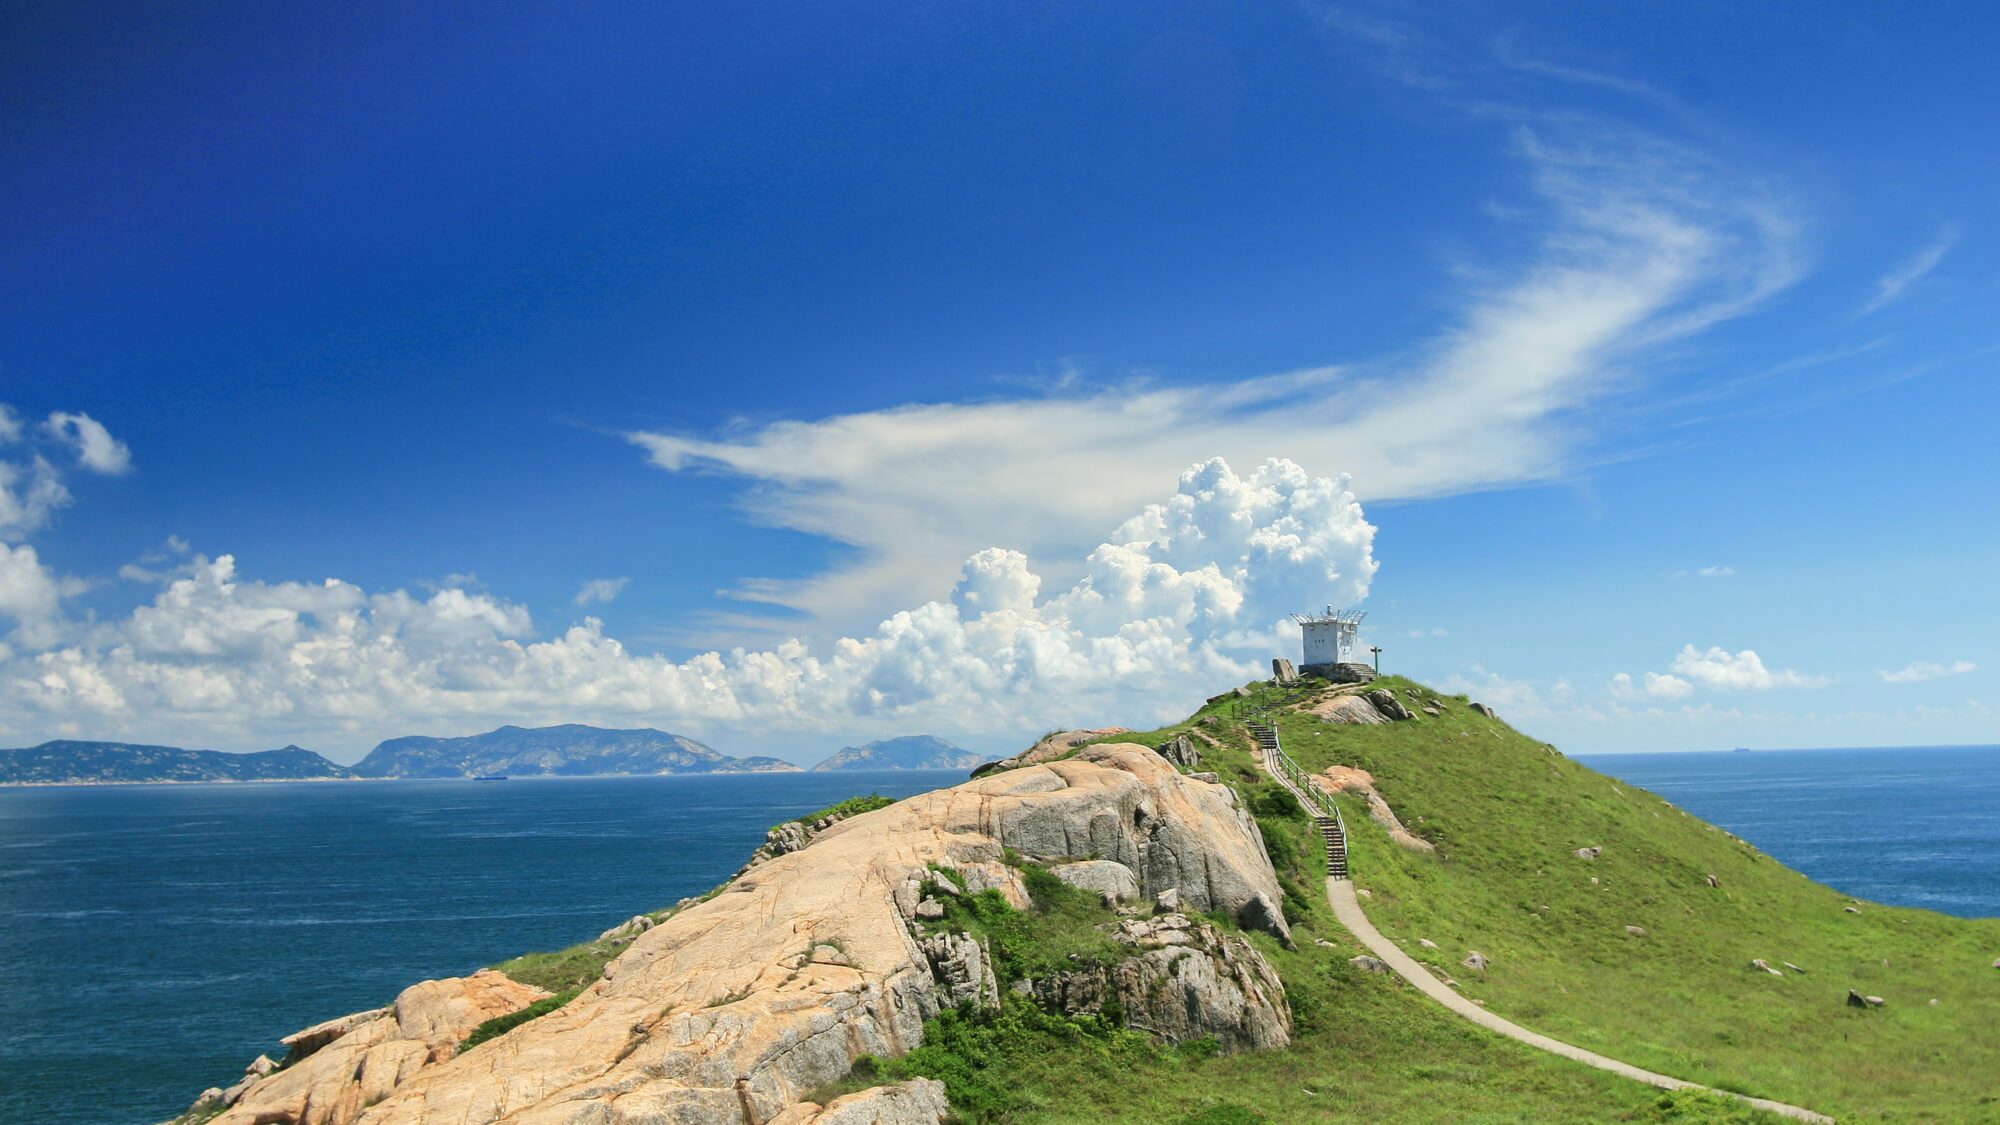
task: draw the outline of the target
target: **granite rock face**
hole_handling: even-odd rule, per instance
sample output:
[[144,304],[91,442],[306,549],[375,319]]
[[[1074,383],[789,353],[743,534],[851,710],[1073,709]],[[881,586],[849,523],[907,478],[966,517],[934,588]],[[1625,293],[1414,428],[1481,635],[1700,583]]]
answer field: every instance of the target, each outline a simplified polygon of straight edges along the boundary
[[[407,989],[392,1013],[370,1013],[293,1064],[254,1084],[217,1121],[227,1125],[433,1125],[438,1122],[503,1122],[512,1125],[777,1125],[935,1125],[948,1112],[940,1087],[920,1081],[870,1090],[820,1106],[802,1100],[806,1092],[845,1075],[858,1054],[900,1055],[920,1044],[924,1021],[952,1004],[997,1002],[990,957],[973,937],[928,932],[915,921],[924,886],[948,870],[968,889],[995,889],[1020,906],[1029,902],[1017,871],[1001,863],[1006,847],[1031,856],[1097,855],[1125,867],[1144,896],[1171,892],[1188,909],[1224,912],[1288,941],[1276,879],[1254,821],[1228,788],[1188,779],[1148,747],[1128,743],[1088,747],[1067,760],[1029,766],[926,794],[823,828],[803,849],[770,856],[706,901],[691,903],[639,934],[599,980],[568,1004],[459,1054],[457,1044],[479,1023],[545,995],[492,973]],[[1247,942],[1183,920],[1129,923],[1133,957],[1116,968],[1144,996],[1127,1008],[1164,1037],[1211,1034],[1237,1048],[1282,1045],[1289,1026],[1281,985]]]
[[551,994],[488,970],[466,977],[423,982],[403,991],[392,1008],[355,1014],[309,1028],[284,1040],[292,1049],[291,1064],[267,1075],[249,1074],[220,1098],[229,1108],[213,1119],[219,1125],[347,1125],[360,1119],[362,1112],[428,1066],[454,1058],[460,1043],[483,1022],[518,1010]]
[[1129,728],[1109,727],[1090,729],[1080,729],[1050,734],[1026,750],[1007,758],[979,765],[972,770],[971,776],[976,779],[990,774],[1055,760],[1065,757],[1087,742],[1114,734],[1129,733]]
[[1113,938],[1135,948],[1135,955],[1110,966],[1094,965],[1024,983],[1042,1004],[1072,1015],[1099,1013],[1112,998],[1118,1002],[1128,1027],[1149,1032],[1172,1044],[1212,1036],[1227,1054],[1288,1046],[1292,1024],[1281,981],[1265,959],[1243,939],[1177,913],[1151,919],[1122,921]]

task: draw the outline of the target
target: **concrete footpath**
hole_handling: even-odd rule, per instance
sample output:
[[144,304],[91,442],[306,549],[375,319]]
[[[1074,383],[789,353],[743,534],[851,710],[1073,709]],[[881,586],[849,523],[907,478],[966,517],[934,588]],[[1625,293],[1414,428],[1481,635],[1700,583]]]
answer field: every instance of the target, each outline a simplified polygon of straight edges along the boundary
[[[1487,1011],[1444,984],[1433,973],[1380,933],[1362,911],[1352,881],[1329,878],[1326,882],[1327,895],[1338,920],[1376,957],[1413,985],[1459,1015],[1493,1031],[1548,1052],[1665,1089],[1713,1089],[1659,1074],[1538,1034]],[[1716,1091],[1767,1111],[1795,1119],[1833,1125],[1833,1118],[1797,1106],[1723,1091]]]

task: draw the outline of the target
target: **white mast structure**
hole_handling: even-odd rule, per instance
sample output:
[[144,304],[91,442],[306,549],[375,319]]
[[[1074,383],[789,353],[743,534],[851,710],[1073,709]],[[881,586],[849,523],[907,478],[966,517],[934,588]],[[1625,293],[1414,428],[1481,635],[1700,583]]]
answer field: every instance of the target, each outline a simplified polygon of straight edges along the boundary
[[1337,664],[1360,663],[1355,657],[1359,624],[1366,617],[1366,611],[1354,609],[1336,610],[1329,606],[1321,613],[1289,615],[1301,626],[1303,634],[1303,655],[1302,670],[1322,668],[1329,671]]

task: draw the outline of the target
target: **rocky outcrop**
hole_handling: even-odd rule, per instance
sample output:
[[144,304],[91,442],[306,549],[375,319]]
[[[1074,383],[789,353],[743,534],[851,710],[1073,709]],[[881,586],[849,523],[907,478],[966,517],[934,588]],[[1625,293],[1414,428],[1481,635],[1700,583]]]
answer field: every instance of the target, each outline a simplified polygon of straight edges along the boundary
[[1176,912],[1151,919],[1121,921],[1113,938],[1136,949],[1135,955],[1111,965],[1093,965],[1022,983],[1043,1005],[1072,1015],[1100,1013],[1115,998],[1127,1027],[1147,1031],[1172,1044],[1212,1036],[1226,1054],[1288,1046],[1292,1025],[1283,987],[1274,969],[1243,939]]
[[229,1108],[213,1119],[216,1125],[347,1125],[422,1069],[455,1057],[460,1043],[485,1021],[519,1010],[551,994],[488,970],[467,977],[423,982],[403,991],[392,1008],[353,1014],[309,1028],[283,1040],[292,1051],[285,1067],[262,1076],[253,1071],[218,1099]]
[[1474,702],[1469,705],[1470,709],[1486,718],[1496,720],[1499,718],[1496,711],[1486,704],[1479,702]]
[[1191,770],[1199,767],[1201,756],[1195,741],[1189,734],[1183,733],[1158,747],[1158,753],[1164,758],[1177,766]]
[[1026,750],[1008,758],[982,764],[972,769],[971,776],[976,779],[990,774],[1060,759],[1067,756],[1086,743],[1116,734],[1131,733],[1128,727],[1106,727],[1108,728],[1080,729],[1055,733],[1045,737]]
[[1361,794],[1367,802],[1371,818],[1386,830],[1396,843],[1416,851],[1436,851],[1433,843],[1409,831],[1374,786],[1372,775],[1368,771],[1357,768],[1335,765],[1310,778],[1314,785],[1329,793],[1352,791]]
[[1296,682],[1301,677],[1294,663],[1288,658],[1276,657],[1271,661],[1274,681],[1281,685],[1286,685]]
[[[1070,759],[1030,766],[913,798],[824,828],[805,849],[772,855],[705,901],[691,903],[639,934],[598,981],[569,1003],[459,1054],[456,1046],[478,1023],[544,995],[493,974],[416,986],[386,1015],[377,1013],[250,1088],[219,1120],[224,1125],[432,1125],[437,1122],[503,1122],[509,1125],[740,1125],[744,1122],[845,1125],[877,1120],[933,1125],[946,1113],[941,1092],[911,1082],[816,1106],[801,1100],[805,1093],[845,1075],[858,1054],[900,1055],[921,1043],[924,1021],[957,1002],[993,1003],[997,994],[986,949],[965,935],[933,934],[915,921],[926,883],[996,890],[1020,906],[1029,903],[1017,871],[1001,862],[1007,848],[1032,856],[1095,855],[1124,866],[1147,897],[1169,893],[1190,910],[1222,912],[1289,942],[1277,882],[1254,821],[1229,788],[1188,779],[1150,748],[1127,743],[1086,747]],[[1249,945],[1204,923],[1161,925],[1128,934],[1134,953],[1122,969],[1151,1000],[1126,1007],[1134,1023],[1163,1035],[1208,1035],[1244,1048],[1284,1042],[1271,1031],[1287,1029],[1281,986]]]
[[1413,719],[1414,715],[1394,694],[1386,690],[1377,689],[1367,692],[1365,697],[1377,710],[1390,720],[1397,721]]

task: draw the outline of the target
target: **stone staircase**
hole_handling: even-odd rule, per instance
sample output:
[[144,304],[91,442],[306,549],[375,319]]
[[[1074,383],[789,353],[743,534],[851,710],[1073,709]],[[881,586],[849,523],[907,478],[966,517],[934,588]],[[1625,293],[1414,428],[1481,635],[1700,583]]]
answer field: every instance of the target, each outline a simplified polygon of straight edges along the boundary
[[1283,751],[1275,724],[1253,719],[1245,724],[1262,750],[1272,774],[1299,802],[1311,817],[1325,844],[1328,874],[1332,879],[1348,879],[1348,861],[1344,822],[1337,807],[1306,779],[1305,772]]

